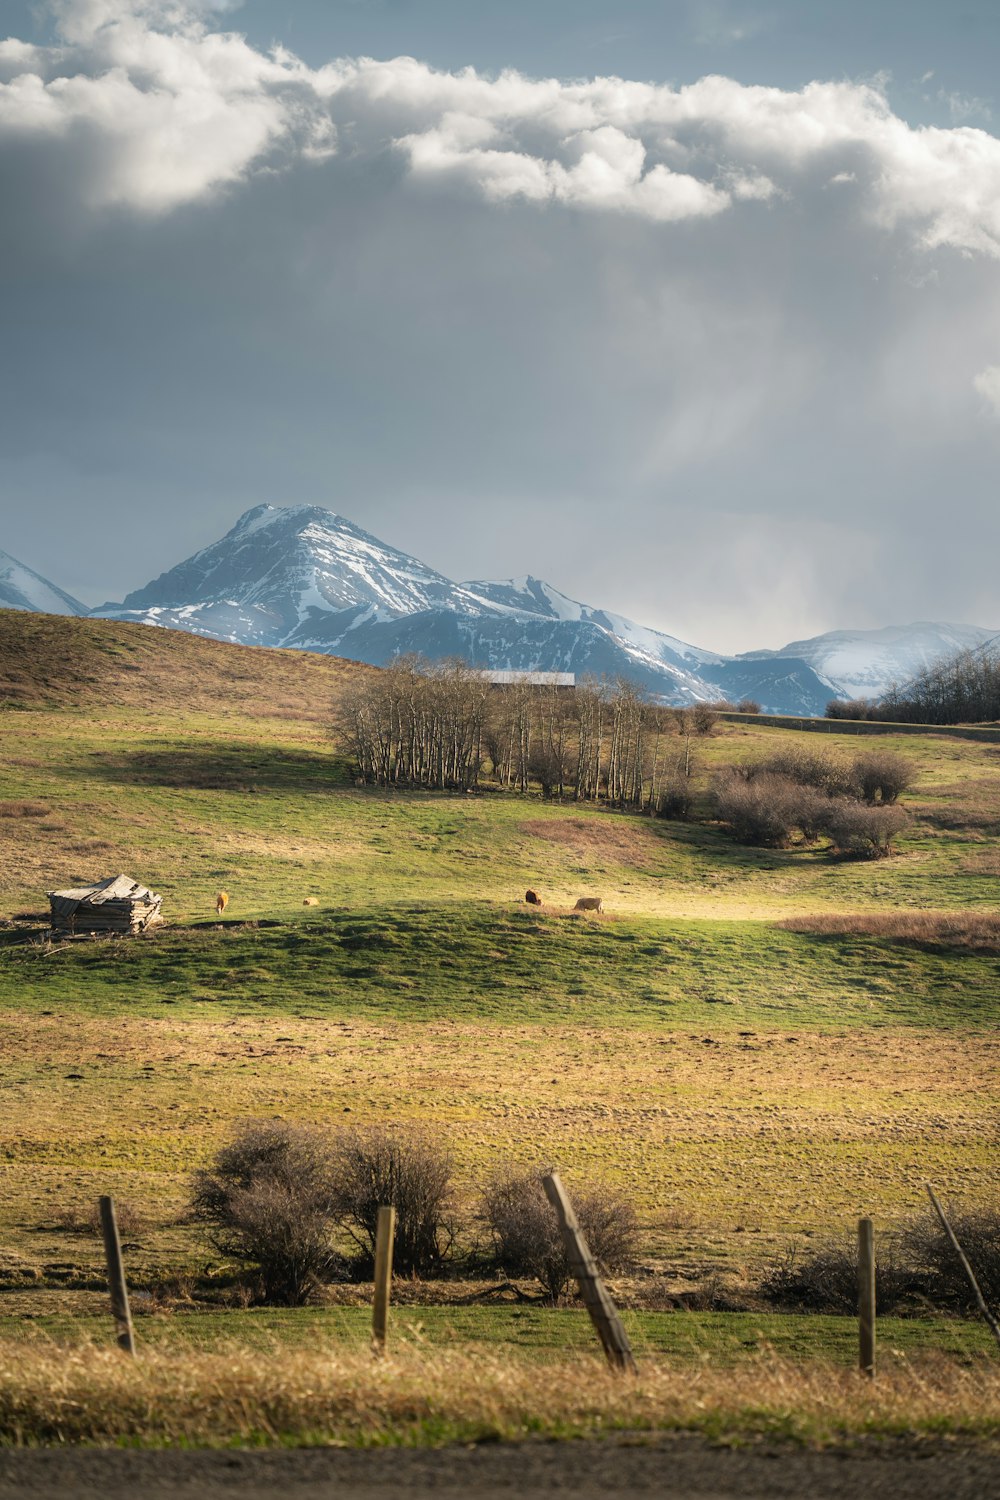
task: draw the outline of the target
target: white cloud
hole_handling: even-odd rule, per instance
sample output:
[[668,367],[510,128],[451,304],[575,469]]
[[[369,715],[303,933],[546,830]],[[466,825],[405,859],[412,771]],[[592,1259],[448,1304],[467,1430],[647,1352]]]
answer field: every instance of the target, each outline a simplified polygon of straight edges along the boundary
[[342,59],[313,70],[284,48],[261,53],[237,33],[217,30],[220,0],[57,0],[61,44],[45,49],[10,39],[0,46],[0,146],[26,140],[84,154],[76,189],[91,206],[120,204],[156,213],[209,195],[258,171],[347,150],[359,155],[394,148],[422,183],[450,180],[490,201],[515,200],[636,216],[659,223],[753,211],[740,205],[795,198],[816,183],[858,181],[850,207],[884,230],[906,227],[918,244],[1000,257],[1000,140],[980,128],[914,129],[893,114],[878,83],[813,83],[798,91],[751,86],[712,76],[679,89],[606,77],[570,84],[508,72],[490,78],[471,69],[441,73],[413,59]]
[[994,417],[1000,420],[1000,366],[994,365],[987,367],[974,377],[973,384],[974,388],[983,398]]

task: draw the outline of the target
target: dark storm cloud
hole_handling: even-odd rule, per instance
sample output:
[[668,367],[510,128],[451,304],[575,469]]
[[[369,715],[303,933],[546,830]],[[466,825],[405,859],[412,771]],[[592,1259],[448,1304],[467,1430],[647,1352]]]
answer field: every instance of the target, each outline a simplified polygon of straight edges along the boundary
[[[673,102],[643,94],[540,97],[525,80],[509,85],[501,138],[491,86],[443,80],[411,66],[350,81],[348,108],[331,109],[322,85],[287,79],[237,51],[238,86],[214,83],[225,116],[258,86],[292,112],[258,150],[240,120],[230,121],[227,181],[169,159],[162,184],[150,183],[163,123],[125,142],[96,132],[0,130],[0,186],[9,205],[2,234],[7,389],[0,413],[5,549],[92,602],[135,586],[225,529],[238,511],[260,501],[326,503],[457,577],[537,572],[568,592],[704,643],[740,650],[829,627],[932,615],[997,623],[992,558],[999,540],[992,489],[998,438],[987,371],[1000,361],[1000,315],[990,194],[997,143],[980,131],[919,138],[861,91],[834,90],[804,106],[721,87],[689,101],[658,190],[634,171],[635,141],[649,154]],[[317,98],[336,131],[337,153],[302,106]]]

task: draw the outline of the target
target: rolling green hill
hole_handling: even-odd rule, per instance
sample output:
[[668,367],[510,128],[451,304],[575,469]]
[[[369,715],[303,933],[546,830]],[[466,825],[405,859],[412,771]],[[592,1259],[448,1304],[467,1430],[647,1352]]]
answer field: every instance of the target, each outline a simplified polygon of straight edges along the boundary
[[[453,1144],[464,1195],[499,1160],[558,1162],[571,1182],[605,1175],[631,1191],[644,1219],[649,1250],[681,1275],[716,1264],[734,1275],[786,1243],[842,1230],[862,1211],[889,1225],[918,1205],[925,1178],[966,1203],[996,1202],[995,1103],[1000,983],[997,943],[1000,793],[994,745],[931,735],[882,738],[917,768],[897,856],[875,864],[834,861],[820,849],[743,850],[703,818],[675,823],[494,792],[457,796],[359,789],[331,736],[339,696],[361,668],[326,657],[237,647],[150,628],[0,612],[0,960],[1,1146],[7,1188],[0,1206],[0,1281],[30,1289],[87,1284],[98,1250],[59,1229],[60,1213],[109,1188],[143,1209],[152,1227],[131,1256],[136,1275],[205,1261],[183,1211],[187,1174],[246,1116],[433,1122]],[[166,925],[140,940],[45,942],[45,891],[123,870],[163,893]],[[694,749],[700,813],[714,767],[797,739],[793,732],[747,721],[721,724]],[[964,913],[967,927],[917,927],[906,920],[926,910]],[[602,894],[605,918],[571,916],[577,895]],[[856,754],[858,741],[829,733],[823,747]],[[217,889],[231,893],[224,924],[213,917]],[[540,913],[522,904],[528,885],[544,895]]]

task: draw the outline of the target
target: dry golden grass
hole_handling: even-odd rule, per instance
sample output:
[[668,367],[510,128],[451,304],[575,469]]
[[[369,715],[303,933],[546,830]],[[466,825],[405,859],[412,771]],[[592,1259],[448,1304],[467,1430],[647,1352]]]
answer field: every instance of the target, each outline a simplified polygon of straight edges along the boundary
[[162,709],[172,703],[185,711],[238,712],[242,715],[279,719],[291,715],[306,721],[329,722],[335,696],[351,678],[374,669],[338,658],[295,651],[239,646],[148,626],[88,619],[70,619],[0,609],[0,701],[22,708],[46,705],[71,705],[73,709],[108,706]]
[[1000,1431],[1000,1367],[979,1362],[970,1368],[941,1358],[917,1363],[896,1359],[873,1381],[832,1365],[789,1363],[767,1354],[735,1367],[683,1367],[644,1359],[638,1378],[616,1376],[597,1357],[579,1356],[534,1364],[490,1355],[442,1352],[412,1345],[382,1361],[352,1350],[254,1352],[238,1347],[210,1354],[145,1352],[135,1363],[112,1349],[8,1346],[0,1349],[0,1443],[14,1445],[83,1443],[306,1444],[385,1445],[590,1434],[611,1430],[697,1431],[722,1440],[761,1435],[820,1446],[857,1436],[962,1435],[990,1440]]
[[1000,912],[966,911],[915,911],[911,912],[826,913],[787,919],[776,924],[787,930],[820,935],[847,935],[875,937],[892,942],[905,942],[927,947],[984,953],[1000,953]]
[[608,863],[633,868],[655,867],[662,854],[662,839],[650,822],[609,812],[599,817],[524,820],[520,830],[533,837],[562,846],[570,857],[575,857],[583,864]]

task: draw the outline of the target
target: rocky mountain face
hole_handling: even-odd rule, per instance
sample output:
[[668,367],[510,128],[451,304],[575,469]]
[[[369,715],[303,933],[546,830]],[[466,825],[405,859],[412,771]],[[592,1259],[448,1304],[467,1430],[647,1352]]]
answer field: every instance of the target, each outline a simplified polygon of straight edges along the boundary
[[0,551],[0,607],[33,612],[82,616],[88,613],[86,606],[5,552]]
[[876,696],[891,681],[904,680],[928,662],[961,646],[982,644],[994,632],[966,626],[921,625],[874,631],[842,631],[788,644],[784,649],[723,657],[613,613],[576,602],[537,578],[456,583],[322,506],[261,507],[248,510],[225,536],[124,599],[92,611],[95,615],[169,627],[238,643],[294,647],[382,665],[410,651],[434,658],[457,656],[484,668],[575,672],[579,676],[630,677],[663,701],[679,704],[722,698],[752,697],[771,712],[818,715],[832,696]]

